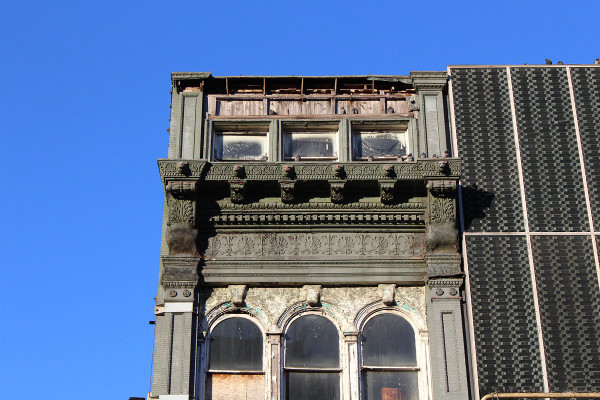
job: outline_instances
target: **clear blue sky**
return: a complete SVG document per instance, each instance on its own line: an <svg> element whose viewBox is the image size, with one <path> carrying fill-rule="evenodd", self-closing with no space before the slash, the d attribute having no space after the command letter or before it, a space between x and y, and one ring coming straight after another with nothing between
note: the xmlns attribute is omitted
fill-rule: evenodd
<svg viewBox="0 0 600 400"><path fill-rule="evenodd" d="M478 2L404 1L150 1L2 1L0 5L0 109L2 181L1 214L0 396L4 399L72 399L101 400L145 396L148 390L153 332L153 298L156 292L163 196L155 159L166 156L171 71L210 71L217 75L264 75L406 74L413 70L444 70L448 64L502 64L543 63L545 58L568 63L591 63L600 56L599 1Z"/></svg>

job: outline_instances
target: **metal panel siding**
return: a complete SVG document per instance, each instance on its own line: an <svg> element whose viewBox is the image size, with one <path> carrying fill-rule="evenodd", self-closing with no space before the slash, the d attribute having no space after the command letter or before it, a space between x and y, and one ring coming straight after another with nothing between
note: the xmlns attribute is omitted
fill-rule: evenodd
<svg viewBox="0 0 600 400"><path fill-rule="evenodd" d="M572 68L572 78L577 114L586 170L588 179L588 187L593 216L594 221L599 221L600 215L600 104L600 68L585 68Z"/></svg>
<svg viewBox="0 0 600 400"><path fill-rule="evenodd" d="M479 377L480 396L493 392L543 391L543 382L531 278L528 260L526 238L522 236L471 236L466 238L470 275L478 373Z"/></svg>
<svg viewBox="0 0 600 400"><path fill-rule="evenodd" d="M513 129L506 70L502 68L451 69L454 103L454 111L458 140L459 153L463 164L462 174L463 188L462 192L465 227L465 231L520 231L524 229Z"/></svg>
<svg viewBox="0 0 600 400"><path fill-rule="evenodd" d="M536 270L542 326L547 364L550 391L600 391L600 296L591 240L591 236L532 236L532 244Z"/></svg>
<svg viewBox="0 0 600 400"><path fill-rule="evenodd" d="M518 129L521 151L529 219L531 231L587 231L589 227L580 166L566 68L512 68L511 70Z"/></svg>

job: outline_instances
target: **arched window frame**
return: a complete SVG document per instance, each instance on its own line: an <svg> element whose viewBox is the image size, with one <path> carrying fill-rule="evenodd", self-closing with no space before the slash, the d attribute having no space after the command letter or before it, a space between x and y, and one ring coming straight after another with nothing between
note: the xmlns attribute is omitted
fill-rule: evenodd
<svg viewBox="0 0 600 400"><path fill-rule="evenodd" d="M339 376L339 400L344 399L345 385L346 387L348 376L348 372L345 367L347 355L345 351L342 326L340 322L334 318L328 313L321 309L315 307L302 312L297 312L287 318L282 325L281 358L281 389L280 394L282 400L286 400L287 389L286 384L286 375L287 371L301 370L293 367L286 367L287 347L287 341L285 337L292 323L302 317L309 315L316 315L324 317L334 324L338 334L338 347L339 351L338 368L327 369L330 372L338 372ZM326 369L312 369L316 371L321 370L326 371Z"/></svg>
<svg viewBox="0 0 600 400"><path fill-rule="evenodd" d="M222 312L221 307L217 307L208 317L201 326L203 325L206 330L199 335L203 337L203 345L199 354L199 359L198 363L200 371L198 385L198 398L204 400L206 397L206 387L210 373L222 373L234 375L244 374L253 375L263 375L264 398L268 398L269 390L268 374L265 372L270 370L270 366L266 333L266 329L262 321L258 318L251 314L239 309L235 309L228 312ZM211 333L221 322L232 318L243 318L249 320L259 328L262 338L262 371L211 371L209 368Z"/></svg>
<svg viewBox="0 0 600 400"><path fill-rule="evenodd" d="M383 314L392 314L401 317L407 321L412 328L415 335L416 357L417 364L419 400L427 400L431 398L432 389L430 384L431 380L429 362L429 344L427 326L423 317L415 310L409 306L405 305L395 306L383 306L379 301L365 306L357 315L355 319L355 324L359 333L358 364L359 387L360 399L365 399L363 375L363 348L361 339L364 328L370 319Z"/></svg>

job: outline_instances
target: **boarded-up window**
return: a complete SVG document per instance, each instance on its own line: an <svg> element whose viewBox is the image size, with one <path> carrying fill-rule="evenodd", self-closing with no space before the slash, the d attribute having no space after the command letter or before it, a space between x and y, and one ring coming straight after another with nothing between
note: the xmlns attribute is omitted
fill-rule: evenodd
<svg viewBox="0 0 600 400"><path fill-rule="evenodd" d="M206 400L234 400L238 399L265 400L265 388L263 366L263 336L258 326L248 319L235 317L226 319L214 327L210 334L209 363L206 391Z"/></svg>
<svg viewBox="0 0 600 400"><path fill-rule="evenodd" d="M336 400L340 398L340 393L339 383L341 370L339 360L339 336L335 325L325 317L318 315L306 315L295 320L290 326L285 336L286 351L285 356L285 373L286 395L288 400Z"/></svg>
<svg viewBox="0 0 600 400"><path fill-rule="evenodd" d="M375 316L366 323L361 335L362 349L362 364L365 399L370 400L418 400L418 367L416 354L415 333L411 325L402 317L389 313Z"/></svg>

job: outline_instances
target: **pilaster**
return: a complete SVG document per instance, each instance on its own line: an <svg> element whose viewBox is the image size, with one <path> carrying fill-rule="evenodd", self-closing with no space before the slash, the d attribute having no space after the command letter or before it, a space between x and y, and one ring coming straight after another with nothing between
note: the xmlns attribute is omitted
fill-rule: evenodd
<svg viewBox="0 0 600 400"><path fill-rule="evenodd" d="M447 82L447 76L446 72L411 72L411 76L414 86L417 91L419 98L419 151L427 157L442 156L446 150L450 149L450 144L447 137L443 94L443 90L446 86Z"/></svg>
<svg viewBox="0 0 600 400"><path fill-rule="evenodd" d="M461 301L460 288L463 283L463 278L437 278L428 280L427 291L427 320L429 333L433 394L433 400L468 400L468 391L466 377L466 370L461 309Z"/></svg>

